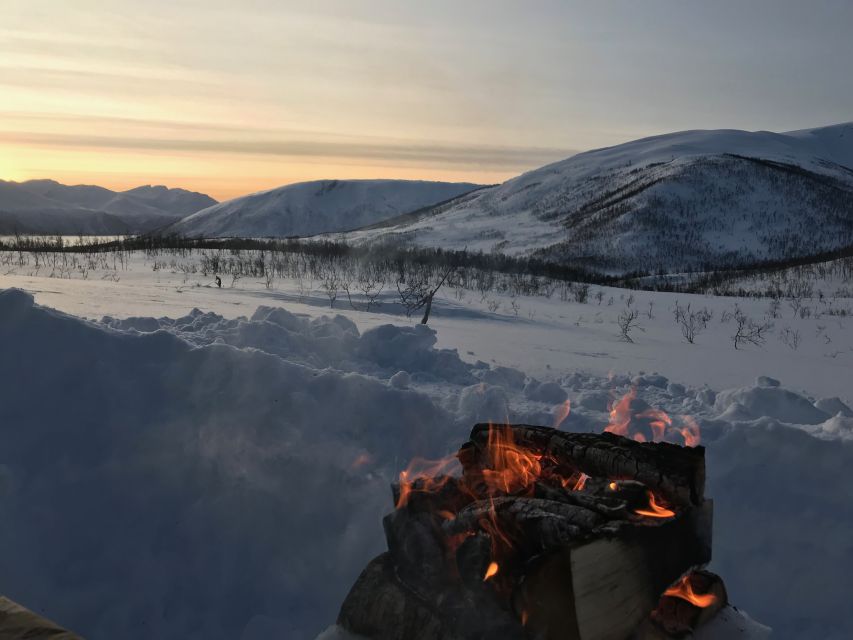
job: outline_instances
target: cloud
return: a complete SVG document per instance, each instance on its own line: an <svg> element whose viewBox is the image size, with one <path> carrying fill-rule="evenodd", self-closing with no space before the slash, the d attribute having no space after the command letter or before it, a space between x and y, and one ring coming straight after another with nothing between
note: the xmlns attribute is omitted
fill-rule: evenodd
<svg viewBox="0 0 853 640"><path fill-rule="evenodd" d="M572 155L572 151L564 149L516 146L429 144L401 141L378 142L369 140L328 141L305 139L253 139L259 132L247 132L247 137L209 138L201 139L185 137L115 136L69 133L47 133L28 131L0 131L0 143L91 149L125 149L151 151L207 153L271 156L308 159L335 158L388 163L399 162L412 163L426 166L449 165L457 167L476 167L494 169L515 169L532 168Z"/></svg>

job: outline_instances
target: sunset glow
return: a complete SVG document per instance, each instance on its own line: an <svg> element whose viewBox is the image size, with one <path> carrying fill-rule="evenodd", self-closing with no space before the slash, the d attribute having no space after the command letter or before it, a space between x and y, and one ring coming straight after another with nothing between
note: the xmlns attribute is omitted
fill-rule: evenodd
<svg viewBox="0 0 853 640"><path fill-rule="evenodd" d="M0 40L0 179L52 178L69 183L95 183L117 189L155 182L205 191L219 199L300 180L323 178L419 178L493 183L582 150L665 130L716 125L754 125L787 127L841 119L843 96L827 101L822 113L781 112L768 123L760 94L739 93L736 113L717 89L740 79L716 78L713 55L692 69L691 54L663 58L655 43L660 38L675 46L685 36L664 23L642 34L631 30L634 18L656 12L630 3L620 7L546 2L535 12L518 3L403 3L380 0L370 3L326 2L312 8L302 3L255 0L243 3L151 1L143 11L128 0L110 2L38 0L8 0L3 3ZM707 90L691 98L689 77L678 92L666 77L689 73L702 76ZM762 67L786 63L782 54L728 73L769 76ZM624 62L627 48L646 57L642 81ZM831 60L820 73L833 73Z"/></svg>

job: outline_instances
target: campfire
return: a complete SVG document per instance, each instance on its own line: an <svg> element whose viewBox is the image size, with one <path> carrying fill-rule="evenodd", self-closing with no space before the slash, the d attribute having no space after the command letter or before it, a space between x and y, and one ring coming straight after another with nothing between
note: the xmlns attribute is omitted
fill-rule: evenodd
<svg viewBox="0 0 853 640"><path fill-rule="evenodd" d="M360 575L341 608L339 624L350 631L377 640L453 640L499 638L615 640L682 637L707 621L727 603L723 583L717 576L698 569L711 559L712 502L704 497L705 464L696 424L680 419L681 427L662 412L645 412L650 434L630 433L630 400L614 404L610 424L603 434L571 433L541 426L477 424L456 455L437 461L415 460L393 487L394 509L383 521L389 551L374 559ZM670 429L682 434L685 446L655 441Z"/></svg>

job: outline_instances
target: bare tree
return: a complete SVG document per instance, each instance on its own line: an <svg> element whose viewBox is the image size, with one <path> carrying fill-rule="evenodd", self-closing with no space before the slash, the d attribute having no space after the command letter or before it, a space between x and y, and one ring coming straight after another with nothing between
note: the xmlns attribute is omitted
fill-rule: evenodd
<svg viewBox="0 0 853 640"><path fill-rule="evenodd" d="M779 338L781 342L793 350L797 350L801 342L801 336L800 332L789 327L785 327L780 333Z"/></svg>
<svg viewBox="0 0 853 640"><path fill-rule="evenodd" d="M740 309L736 309L734 316L736 327L736 332L732 337L735 349L739 349L740 345L745 344L752 344L758 346L762 346L766 341L766 334L772 327L772 323L768 322L756 322L744 314Z"/></svg>
<svg viewBox="0 0 853 640"><path fill-rule="evenodd" d="M367 263L358 271L357 284L358 289L362 293L366 300L366 305L365 310L368 311L379 303L377 301L386 284L386 277L385 272L379 265L372 263Z"/></svg>
<svg viewBox="0 0 853 640"><path fill-rule="evenodd" d="M617 319L617 323L619 327L622 340L630 343L634 342L630 334L634 329L639 328L638 322L639 312L637 309L633 309L626 307L619 315Z"/></svg>
<svg viewBox="0 0 853 640"><path fill-rule="evenodd" d="M406 270L405 265L398 265L398 277L396 285L401 302L406 310L408 317L412 312L424 308L424 314L420 324L428 324L434 297L450 276L456 269L455 265L449 266L442 271L435 271L427 266L419 265Z"/></svg>
<svg viewBox="0 0 853 640"><path fill-rule="evenodd" d="M330 303L330 308L334 308L334 303L336 299L340 285L340 281L339 266L332 261L330 261L324 268L321 275L322 282L320 287L325 291Z"/></svg>
<svg viewBox="0 0 853 640"><path fill-rule="evenodd" d="M696 336L705 330L714 314L708 309L704 307L693 312L689 303L686 307L680 307L677 300L675 306L675 318L681 330L683 336L689 344L694 344Z"/></svg>

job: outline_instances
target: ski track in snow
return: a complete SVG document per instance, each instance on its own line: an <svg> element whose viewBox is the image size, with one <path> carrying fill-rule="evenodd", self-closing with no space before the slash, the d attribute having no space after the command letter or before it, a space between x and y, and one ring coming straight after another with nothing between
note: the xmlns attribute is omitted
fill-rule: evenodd
<svg viewBox="0 0 853 640"><path fill-rule="evenodd" d="M780 344L735 353L719 321L693 345L682 344L667 309L673 298L655 293L657 321L649 320L633 346L618 341L611 317L623 303L601 306L523 299L521 316L488 313L478 305L445 299L435 307L434 329L415 325L386 304L385 313L330 312L316 299L304 305L292 291L211 289L198 276L176 286L177 275L137 271L117 282L62 280L16 274L0 276L0 285L33 288L37 301L103 320L86 320L35 304L31 294L9 289L0 292L0 499L1 527L0 591L90 638L313 639L333 622L342 598L365 563L385 547L380 517L392 508L388 485L412 456L440 456L457 448L477 420L553 423L556 407L568 396L573 410L561 429L599 432L608 422L608 403L636 387L638 404L697 419L707 448L708 496L716 500L713 569L724 577L732 602L774 629L774 638L833 639L853 637L846 587L853 564L853 488L846 478L853 465L853 413L849 408L849 361L822 356L820 345L790 353ZM766 302L738 301L757 316ZM694 296L719 311L728 301ZM850 332L834 329L835 345Z"/></svg>

